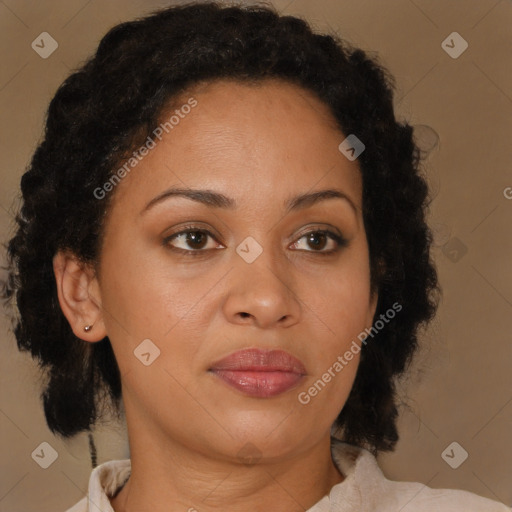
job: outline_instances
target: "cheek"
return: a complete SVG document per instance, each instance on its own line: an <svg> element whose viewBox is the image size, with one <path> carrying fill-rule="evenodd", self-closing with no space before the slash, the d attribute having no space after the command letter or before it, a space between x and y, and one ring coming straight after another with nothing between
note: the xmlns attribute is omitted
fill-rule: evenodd
<svg viewBox="0 0 512 512"><path fill-rule="evenodd" d="M343 341L356 336L367 327L366 323L368 318L370 303L369 284L366 280L364 275L358 276L354 274L342 283L342 287L334 297L335 297L329 306L329 314L333 331L343 337Z"/></svg>
<svg viewBox="0 0 512 512"><path fill-rule="evenodd" d="M134 354L141 343L149 338L159 350L158 364L180 369L188 367L197 350L201 338L198 334L204 326L208 324L209 317L204 308L208 301L200 300L220 279L216 272L207 272L191 277L190 271L169 262L154 250L155 256L141 248L123 246L119 240L112 236L102 258L102 277L101 284L102 304L107 332L112 344L117 360L122 372L134 368L140 371L140 365Z"/></svg>
<svg viewBox="0 0 512 512"><path fill-rule="evenodd" d="M312 417L321 416L326 418L326 425L335 418L346 402L354 381L359 364L361 348L361 335L366 327L370 302L368 271L363 263L350 265L350 271L341 272L324 284L321 293L317 294L318 300L315 306L323 333L315 341L314 347L310 353L310 375L299 391L297 397L299 404L307 408Z"/></svg>
<svg viewBox="0 0 512 512"><path fill-rule="evenodd" d="M316 302L311 309L315 311L323 323L328 334L325 338L327 352L331 354L342 350L366 328L370 312L370 289L368 260L365 252L361 250L353 253L338 269L323 280L316 297Z"/></svg>
<svg viewBox="0 0 512 512"><path fill-rule="evenodd" d="M130 242L130 236L119 229L116 233L111 232L102 254L102 272L104 276L101 283L102 291L102 300L105 311L113 317L110 322L113 330L125 329L129 335L138 337L150 335L162 337L186 312L190 294L188 288L170 275L171 268L156 259L154 253L160 251L148 251L142 243Z"/></svg>

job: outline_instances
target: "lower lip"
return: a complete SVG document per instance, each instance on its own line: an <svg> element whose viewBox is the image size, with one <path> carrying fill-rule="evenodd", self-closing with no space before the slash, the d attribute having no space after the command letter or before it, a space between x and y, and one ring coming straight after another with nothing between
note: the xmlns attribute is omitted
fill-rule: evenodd
<svg viewBox="0 0 512 512"><path fill-rule="evenodd" d="M283 393L297 386L302 379L303 375L291 372L275 371L254 371L212 370L212 372L228 384L248 396L264 398L275 396Z"/></svg>

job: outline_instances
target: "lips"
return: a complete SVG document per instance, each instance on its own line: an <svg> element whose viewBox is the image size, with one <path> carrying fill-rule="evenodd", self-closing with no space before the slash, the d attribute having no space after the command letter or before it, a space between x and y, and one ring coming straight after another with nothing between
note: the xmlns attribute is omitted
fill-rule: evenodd
<svg viewBox="0 0 512 512"><path fill-rule="evenodd" d="M297 386L307 372L302 362L287 352L280 350L247 349L238 351L214 363L209 371L221 379L225 383L246 395L254 397L267 398L281 394Z"/></svg>

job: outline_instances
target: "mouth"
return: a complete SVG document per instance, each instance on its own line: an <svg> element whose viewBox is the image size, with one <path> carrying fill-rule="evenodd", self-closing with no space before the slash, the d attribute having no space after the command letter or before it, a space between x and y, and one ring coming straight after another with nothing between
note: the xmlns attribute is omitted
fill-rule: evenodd
<svg viewBox="0 0 512 512"><path fill-rule="evenodd" d="M244 394L252 397L267 398L281 394L298 386L307 373L302 362L287 352L280 350L263 350L254 348L238 351L214 363L208 371L220 378L223 382Z"/></svg>

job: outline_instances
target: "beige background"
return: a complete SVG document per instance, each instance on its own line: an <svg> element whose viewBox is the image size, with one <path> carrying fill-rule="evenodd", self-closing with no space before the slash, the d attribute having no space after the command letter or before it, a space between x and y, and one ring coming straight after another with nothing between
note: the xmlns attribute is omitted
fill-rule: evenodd
<svg viewBox="0 0 512 512"><path fill-rule="evenodd" d="M423 337L424 349L416 360L413 376L401 384L402 395L408 397L409 407L403 409L400 422L401 438L395 453L380 456L381 465L389 479L420 481L432 487L463 488L512 505L512 341L511 337L512 275L511 269L512 171L512 3L508 0L394 0L390 1L332 0L276 0L274 4L283 12L307 17L319 30L334 30L363 49L375 51L397 79L397 115L415 125L426 125L439 135L439 140L425 164L434 195L430 220L435 230L434 254L445 294L436 321ZM0 2L0 180L0 225L3 242L10 232L12 203L18 193L19 179L40 137L45 108L61 81L94 50L101 36L114 24L139 16L169 2L122 0L4 0ZM1 451L0 512L46 512L64 510L85 494L90 468L86 436L64 443L50 434L43 419L36 368L27 355L18 353L5 316L1 324L0 413ZM97 432L99 462L127 455L126 436L115 432L116 424ZM45 440L58 451L58 460L44 471L31 459L31 452ZM46 30L60 45L48 59L43 59L30 47L33 40ZM440 45L455 30L469 43L468 50L453 60ZM467 460L454 470L440 456L454 440L470 454ZM433 131L418 128L423 145L431 144Z"/></svg>

